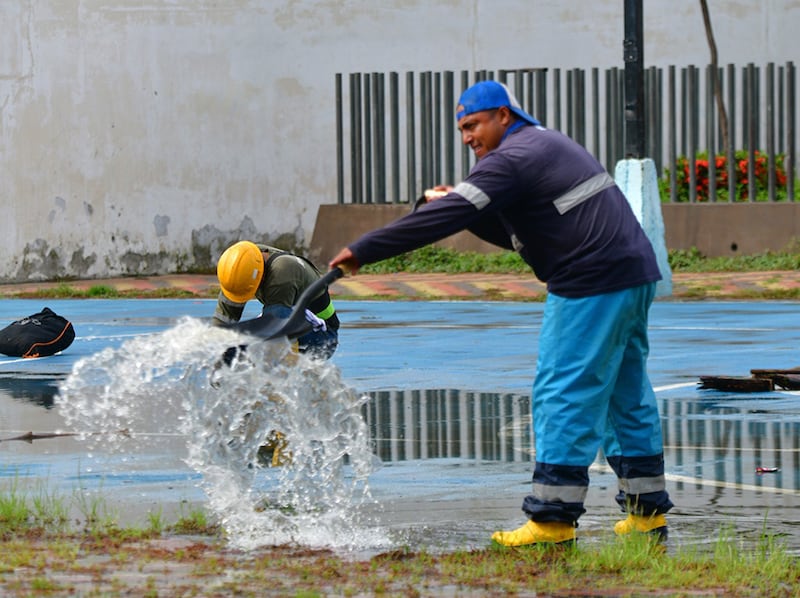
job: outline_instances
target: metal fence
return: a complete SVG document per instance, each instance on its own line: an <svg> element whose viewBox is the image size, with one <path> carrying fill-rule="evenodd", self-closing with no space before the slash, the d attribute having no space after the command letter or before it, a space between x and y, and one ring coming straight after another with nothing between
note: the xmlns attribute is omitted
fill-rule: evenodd
<svg viewBox="0 0 800 598"><path fill-rule="evenodd" d="M474 161L469 148L462 144L453 113L459 92L479 80L494 79L508 84L524 108L549 128L560 130L582 144L613 173L617 162L625 158L624 68L604 70L530 68L469 72L352 73L347 76L336 74L337 158L337 198L339 203L412 203L423 189L442 183L453 184L466 177ZM651 67L645 70L645 157L655 160L665 201L795 201L796 112L795 67L791 61L783 65L707 67ZM728 120L729 142L725 147L715 91L719 85Z"/></svg>

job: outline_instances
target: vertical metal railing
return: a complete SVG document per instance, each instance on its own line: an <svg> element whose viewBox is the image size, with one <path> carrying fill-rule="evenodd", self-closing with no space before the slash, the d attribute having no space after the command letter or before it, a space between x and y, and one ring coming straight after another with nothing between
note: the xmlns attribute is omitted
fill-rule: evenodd
<svg viewBox="0 0 800 598"><path fill-rule="evenodd" d="M736 86L735 69L734 65L728 65L727 70L728 76L727 80L728 84L727 104L728 126L728 131L729 139L726 151L727 158L726 163L727 167L728 197L731 202L736 195L736 164L734 158L736 131Z"/></svg>
<svg viewBox="0 0 800 598"><path fill-rule="evenodd" d="M668 163L674 165L677 163L677 125L678 119L677 115L676 94L676 68L671 65L668 69L667 98L667 119L668 159ZM674 167L668 170L670 195L669 198L671 202L675 202L677 198L677 169Z"/></svg>
<svg viewBox="0 0 800 598"><path fill-rule="evenodd" d="M699 142L699 130L698 126L699 118L698 112L699 108L699 74L697 68L691 64L684 72L685 88L684 94L686 110L683 115L686 133L686 149L685 154L690 164L695 163L698 152ZM689 202L697 202L697 168L689 168L689 180L688 184Z"/></svg>
<svg viewBox="0 0 800 598"><path fill-rule="evenodd" d="M351 190L350 197L350 203L363 203L361 171L362 164L361 155L361 102L360 92L361 88L361 74L352 74L349 79L349 87L350 93L349 110L350 118L349 122L350 154L350 178L349 185ZM344 194L338 200L343 203ZM344 190L344 182L340 187Z"/></svg>
<svg viewBox="0 0 800 598"><path fill-rule="evenodd" d="M352 73L344 83L344 75L336 74L336 128L337 202L342 203L412 203L423 189L441 183L454 184L466 177L475 161L470 149L462 144L453 110L461 90L478 81L494 78L510 86L524 108L549 128L561 130L586 147L611 173L624 155L624 80L622 68L589 71L573 70L538 68L408 73ZM710 67L652 68L645 69L645 156L654 160L669 201L796 201L796 107L795 64L758 66L751 63L739 68L729 64L713 73ZM724 147L716 94L722 93L728 121L728 147Z"/></svg>
<svg viewBox="0 0 800 598"><path fill-rule="evenodd" d="M717 125L717 112L715 107L716 81L717 74L711 64L705 70L706 91L705 98L705 131L706 149L708 157L707 164L708 174L707 181L708 197L709 201L716 201L717 197L717 175L716 162L717 148L716 141L718 136Z"/></svg>
<svg viewBox="0 0 800 598"><path fill-rule="evenodd" d="M795 164L796 155L795 151L796 133L796 122L794 106L796 89L795 84L795 69L793 63L788 63L786 67L786 100L787 104L786 113L786 130L785 137L786 141L785 160L785 166L787 185L787 195L790 199L795 197L795 176L796 168Z"/></svg>

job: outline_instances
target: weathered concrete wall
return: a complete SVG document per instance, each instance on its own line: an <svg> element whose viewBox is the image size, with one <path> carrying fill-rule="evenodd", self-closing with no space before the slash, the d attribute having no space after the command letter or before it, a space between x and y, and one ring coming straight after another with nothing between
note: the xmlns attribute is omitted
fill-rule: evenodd
<svg viewBox="0 0 800 598"><path fill-rule="evenodd" d="M292 1L246 0L9 0L0 3L0 196L1 209L0 282L155 273L210 267L230 241L244 237L290 247L309 247L319 205L331 203L336 187L334 73L509 68L536 66L571 68L622 66L623 2L619 0L573 3L520 0L296 0ZM710 4L722 63L800 60L794 37L800 18L800 2L788 0L741 0L735 3L713 0ZM697 0L645 3L645 65L705 64L709 56Z"/></svg>

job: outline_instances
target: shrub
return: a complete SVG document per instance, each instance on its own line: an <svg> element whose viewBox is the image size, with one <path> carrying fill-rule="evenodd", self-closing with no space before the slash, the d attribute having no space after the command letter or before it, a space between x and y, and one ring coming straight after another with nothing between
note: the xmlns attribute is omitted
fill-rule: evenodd
<svg viewBox="0 0 800 598"><path fill-rule="evenodd" d="M732 201L747 201L749 197L749 155L747 151L741 150L734 153L735 165L735 196ZM768 156L756 150L754 154L754 169L756 194L755 201L768 201L769 168ZM709 159L707 153L700 153L695 159L694 167L696 182L697 202L709 202ZM676 201L681 202L688 202L690 185L690 161L685 155L676 159ZM729 201L729 178L727 156L718 154L714 160L717 201ZM775 178L776 200L787 200L786 186L787 180L784 164L785 155L780 154L775 156ZM659 182L662 200L670 201L670 171L666 168L664 176Z"/></svg>

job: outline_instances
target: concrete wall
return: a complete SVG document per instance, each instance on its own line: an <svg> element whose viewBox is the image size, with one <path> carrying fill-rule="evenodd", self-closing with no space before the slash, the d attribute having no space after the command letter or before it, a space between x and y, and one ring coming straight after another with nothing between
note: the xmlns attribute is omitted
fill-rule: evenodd
<svg viewBox="0 0 800 598"><path fill-rule="evenodd" d="M696 248L703 254L711 257L745 255L752 255L768 251L800 251L800 204L743 203L739 204L662 204L667 245L668 249L688 249Z"/></svg>
<svg viewBox="0 0 800 598"><path fill-rule="evenodd" d="M516 0L3 0L0 4L0 200L1 209L0 282L157 273L212 267L223 248L237 238L250 238L287 247L309 247L319 207L335 197L335 150L334 75L348 72L489 69L541 66L570 68L622 66L623 0L576 2ZM800 2L793 0L709 0L722 63L800 62L800 52L794 36L800 21ZM697 0L674 0L670 2L645 2L645 65L706 64L709 55Z"/></svg>

